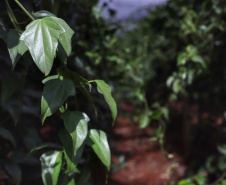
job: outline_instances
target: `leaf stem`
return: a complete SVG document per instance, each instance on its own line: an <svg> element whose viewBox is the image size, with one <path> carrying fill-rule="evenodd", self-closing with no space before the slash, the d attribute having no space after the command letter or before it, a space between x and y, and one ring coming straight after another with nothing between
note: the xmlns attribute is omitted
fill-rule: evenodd
<svg viewBox="0 0 226 185"><path fill-rule="evenodd" d="M11 22L12 22L13 26L17 29L21 29L20 28L18 24L15 16L8 2L8 0L5 0L6 8L7 8L7 12Z"/></svg>
<svg viewBox="0 0 226 185"><path fill-rule="evenodd" d="M23 6L18 0L14 0L18 5L25 13L33 22L35 20L31 15Z"/></svg>

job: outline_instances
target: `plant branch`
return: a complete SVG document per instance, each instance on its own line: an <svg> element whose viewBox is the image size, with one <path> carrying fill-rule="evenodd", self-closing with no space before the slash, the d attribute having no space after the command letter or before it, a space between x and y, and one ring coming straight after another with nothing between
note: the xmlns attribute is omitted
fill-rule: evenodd
<svg viewBox="0 0 226 185"><path fill-rule="evenodd" d="M18 5L25 13L33 22L35 20L31 15L23 6L18 0L14 0Z"/></svg>
<svg viewBox="0 0 226 185"><path fill-rule="evenodd" d="M226 176L226 170L216 181L208 185L215 185L221 182Z"/></svg>

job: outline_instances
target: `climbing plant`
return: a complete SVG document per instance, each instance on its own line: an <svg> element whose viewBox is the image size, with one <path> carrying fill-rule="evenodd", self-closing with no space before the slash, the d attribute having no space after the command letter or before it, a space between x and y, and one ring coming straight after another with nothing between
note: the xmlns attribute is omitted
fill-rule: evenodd
<svg viewBox="0 0 226 185"><path fill-rule="evenodd" d="M14 76L2 81L2 106L11 114L16 126L21 115L21 111L17 101L12 105L8 104L9 100L22 96L17 93L18 87L25 82L29 68L28 59L22 69L18 69L22 71L21 78L16 74L16 66L21 62L20 57L28 58L31 57L37 68L41 71L42 75L43 90L41 97L41 125L48 124L47 118L59 116L64 125L59 134L59 138L62 142L62 146L52 143L38 144L35 148L29 147L30 151L29 156L41 149L45 149L40 158L42 171L41 173L43 184L48 185L85 184L89 179L91 172L92 161L90 157L91 148L96 155L105 167L107 172L110 170L111 158L110 150L105 131L94 129L89 129L88 124L90 120L89 116L84 112L79 110L79 98L81 95L92 104L93 110L98 117L98 113L94 100L91 95L92 88L95 88L99 94L101 94L111 110L113 122L115 121L117 114L117 107L111 93L111 87L105 81L97 79L95 80L87 80L68 67L67 60L72 51L71 40L75 32L63 19L57 17L53 13L46 11L40 11L30 14L18 0L13 0L27 16L30 20L23 31L8 1L5 0L5 6L6 10L14 29L7 29L4 25L4 20L0 18L0 37L6 43L14 72ZM3 162L4 168L10 176L14 178L16 184L20 184L22 176L20 167L11 157L7 162ZM0 132L0 136L9 141L15 148L17 143L9 130L4 127L4 123L1 123ZM34 146L29 144L29 138L26 146ZM82 157L85 151L87 157ZM33 138L35 134L31 134ZM50 150L45 148L52 148Z"/></svg>

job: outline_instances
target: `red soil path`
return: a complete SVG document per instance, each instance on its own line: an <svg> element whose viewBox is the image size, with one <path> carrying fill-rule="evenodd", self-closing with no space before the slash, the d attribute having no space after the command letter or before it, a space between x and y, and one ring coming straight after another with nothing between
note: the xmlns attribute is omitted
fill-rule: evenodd
<svg viewBox="0 0 226 185"><path fill-rule="evenodd" d="M108 185L166 185L170 184L170 181L181 179L183 177L185 170L185 166L183 161L181 157L174 153L174 157L170 159L164 156L162 152L158 143L154 143L149 140L154 130L154 129L150 127L140 130L137 123L132 125L129 118L123 117L119 115L117 119L116 123L113 129L114 136L110 140L110 145L112 153L112 163L113 169L110 174ZM104 185L106 182L99 182L95 185Z"/></svg>

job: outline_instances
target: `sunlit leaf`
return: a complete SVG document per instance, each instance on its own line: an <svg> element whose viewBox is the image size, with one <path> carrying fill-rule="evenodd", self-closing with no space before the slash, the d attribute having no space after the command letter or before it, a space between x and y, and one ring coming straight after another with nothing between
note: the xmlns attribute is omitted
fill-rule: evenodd
<svg viewBox="0 0 226 185"><path fill-rule="evenodd" d="M59 39L61 34L65 34L66 30L70 29L68 25L62 20L58 18L54 17L47 17L33 21L27 26L25 31L23 33L20 38L20 40L24 41L28 48L34 61L40 70L46 75L48 75L52 67L54 58L56 55L56 50L58 45ZM60 24L65 23L62 25Z"/></svg>
<svg viewBox="0 0 226 185"><path fill-rule="evenodd" d="M101 131L102 130L91 129L90 132L89 137L91 141L87 143L91 146L98 157L106 167L109 171L110 170L111 156L110 150L105 132Z"/></svg>
<svg viewBox="0 0 226 185"><path fill-rule="evenodd" d="M42 178L44 185L57 185L58 177L61 169L62 159L62 152L58 151L49 151L45 153L40 157L40 158L42 169Z"/></svg>
<svg viewBox="0 0 226 185"><path fill-rule="evenodd" d="M79 147L81 147L83 143L87 136L88 132L88 127L89 117L84 113L77 111L65 111L61 116L61 118L64 120L64 124L67 131L71 136L72 138L74 155L76 155L76 151L77 151Z"/></svg>
<svg viewBox="0 0 226 185"><path fill-rule="evenodd" d="M68 97L74 95L75 95L75 90L74 83L69 79L68 79L61 77L54 76L54 78L49 80L45 82L41 103L41 110L42 122L44 122L46 118L47 117L53 114L56 110L60 108L67 98Z"/></svg>

